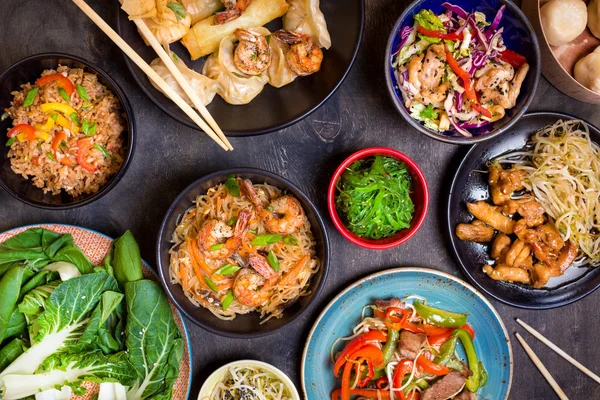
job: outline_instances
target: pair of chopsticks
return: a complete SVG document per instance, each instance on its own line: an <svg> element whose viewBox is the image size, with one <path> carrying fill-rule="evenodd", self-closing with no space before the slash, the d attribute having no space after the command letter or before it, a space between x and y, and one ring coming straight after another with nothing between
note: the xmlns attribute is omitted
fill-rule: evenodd
<svg viewBox="0 0 600 400"><path fill-rule="evenodd" d="M515 320L530 333L555 352L577 368L595 381L600 384L600 377L581 364L533 328L518 318ZM569 399L537 356L519 333L516 333L516 336L528 355L556 393L561 400L567 400Z"/></svg>
<svg viewBox="0 0 600 400"><path fill-rule="evenodd" d="M83 0L74 0L72 1L111 39L153 82L212 139L221 147L226 151L234 149L189 83L160 44L142 19L135 19L134 21L140 31L147 41L148 41L197 109L207 121L205 122L196 111L183 100L137 53Z"/></svg>

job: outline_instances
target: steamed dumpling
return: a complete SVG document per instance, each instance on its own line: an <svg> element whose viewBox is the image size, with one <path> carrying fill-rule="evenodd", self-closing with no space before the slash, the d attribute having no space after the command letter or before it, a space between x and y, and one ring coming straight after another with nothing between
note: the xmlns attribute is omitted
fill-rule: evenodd
<svg viewBox="0 0 600 400"><path fill-rule="evenodd" d="M218 88L217 92L227 103L237 105L248 104L262 91L269 80L268 74L263 74L255 76L247 76L241 73L236 67L234 63L235 36L231 35L222 39L219 48L216 52L209 56L204 65L203 74L209 78L218 82ZM266 28L254 28L254 30L265 36L271 34Z"/></svg>
<svg viewBox="0 0 600 400"><path fill-rule="evenodd" d="M185 77L204 105L211 103L218 89L218 82L207 77L187 67L183 61L177 57L173 57L176 65L183 75ZM157 57L150 65L154 71L165 80L166 83L172 88L191 106L193 106L191 101L164 63ZM161 90L151 81L151 82L159 92Z"/></svg>
<svg viewBox="0 0 600 400"><path fill-rule="evenodd" d="M580 35L585 29L588 18L587 8L585 2L581 0L551 0L543 6L540 11L542 26L548 43L553 46L560 46L569 43Z"/></svg>
<svg viewBox="0 0 600 400"><path fill-rule="evenodd" d="M202 20L212 15L217 11L224 7L220 0L180 0L191 19L191 24L193 25Z"/></svg>
<svg viewBox="0 0 600 400"><path fill-rule="evenodd" d="M598 38L600 38L600 1L596 0L592 0L589 4L587 9L588 21L588 26L592 34Z"/></svg>
<svg viewBox="0 0 600 400"><path fill-rule="evenodd" d="M322 48L330 49L331 43L331 39L327 28L327 24L324 16L320 9L319 0L287 0L290 6L288 11L283 18L283 28L289 30L307 34L311 36L315 42Z"/></svg>
<svg viewBox="0 0 600 400"><path fill-rule="evenodd" d="M279 40L272 39L270 40L271 52L271 63L267 71L269 79L269 84L277 88L282 87L294 81L297 75L288 68L285 58L285 54L289 47L290 46Z"/></svg>
<svg viewBox="0 0 600 400"><path fill-rule="evenodd" d="M595 92L600 93L600 45L591 53L581 59L575 64L574 71L574 77L582 85Z"/></svg>

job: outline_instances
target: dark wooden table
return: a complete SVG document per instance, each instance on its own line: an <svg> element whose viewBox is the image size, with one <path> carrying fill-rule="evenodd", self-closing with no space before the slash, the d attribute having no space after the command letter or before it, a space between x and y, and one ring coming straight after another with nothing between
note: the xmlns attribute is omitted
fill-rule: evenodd
<svg viewBox="0 0 600 400"><path fill-rule="evenodd" d="M404 0L367 0L366 28L357 61L343 86L322 108L292 127L265 136L231 139L236 152L224 153L207 137L172 120L158 109L135 84L118 49L69 0L1 0L0 5L0 72L26 56L43 52L58 51L79 55L99 65L115 78L127 93L134 108L138 134L136 153L127 174L112 192L94 204L71 211L46 211L27 206L0 190L0 231L32 223L59 222L91 228L115 237L129 228L139 241L143 257L152 264L156 263L155 246L159 225L170 203L189 183L208 173L230 167L258 167L278 173L299 185L316 203L327 221L333 257L325 289L310 312L297 322L277 334L254 340L232 340L211 334L188 322L194 357L192 398L196 398L203 380L218 366L237 359L252 358L271 363L286 371L300 389L300 362L306 336L316 316L337 293L356 280L374 272L397 266L415 266L439 269L462 277L444 235L444 222L449 185L457 166L467 149L437 142L419 134L406 124L393 107L388 95L383 75L383 56L388 35L397 17L409 2ZM414 238L396 249L378 252L361 249L344 240L329 221L324 193L333 170L350 153L369 146L386 146L398 149L413 158L421 167L429 183L431 207L426 222ZM600 296L599 291L570 306L548 311L527 311L491 301L502 316L511 336L514 355L514 376L510 399L551 399L557 397L514 338L514 332L523 330L514 322L517 317L525 320L582 363L599 372L600 348L596 332L600 327L598 307ZM600 398L600 387L542 344L525 333L525 337L569 396L589 399ZM578 102L563 95L542 78L530 111L552 110L569 113L600 126L599 107ZM108 21L115 22L116 1L94 0L89 3Z"/></svg>

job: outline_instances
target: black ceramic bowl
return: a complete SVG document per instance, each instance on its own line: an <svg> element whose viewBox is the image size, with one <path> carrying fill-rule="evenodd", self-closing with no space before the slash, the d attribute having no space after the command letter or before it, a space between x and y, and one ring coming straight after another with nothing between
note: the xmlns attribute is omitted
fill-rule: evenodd
<svg viewBox="0 0 600 400"><path fill-rule="evenodd" d="M579 119L572 116L556 113L540 112L527 114L506 134L486 142L475 145L469 151L460 165L452 182L447 209L447 231L454 254L464 274L478 289L499 300L513 306L532 309L546 309L565 305L578 300L591 293L600 287L600 268L570 266L562 276L552 278L544 288L536 289L530 286L493 280L482 270L482 266L491 262L489 245L459 240L454 231L459 223L466 223L474 219L466 207L467 202L489 199L487 173L476 172L487 170L487 161L510 151L522 148L534 132L559 120ZM590 136L594 142L600 143L600 130L588 123Z"/></svg>
<svg viewBox="0 0 600 400"><path fill-rule="evenodd" d="M327 0L320 3L321 9L325 16L332 41L331 49L324 50L324 59L320 71L310 76L298 78L290 84L278 89L267 84L262 92L248 105L229 105L217 95L207 109L225 133L229 136L246 136L262 134L282 129L297 122L317 109L330 97L341 84L348 73L355 59L361 40L364 22L364 0ZM126 57L126 62L135 79L142 89L155 104L169 116L193 129L199 129L173 102L153 87L146 75ZM133 22L129 21L125 12L119 9L117 29L119 33L147 63L158 57L152 48L145 45ZM204 62L204 57L192 62L185 47L178 42L170 46L185 63L196 71L201 72ZM273 32L281 27L280 19L266 25ZM117 8L120 3L115 2Z"/></svg>
<svg viewBox="0 0 600 400"><path fill-rule="evenodd" d="M0 75L0 110L9 107L13 97L10 92L21 90L20 85L34 81L39 78L42 72L47 69L55 69L60 65L76 68L83 68L88 72L96 74L100 83L106 86L119 99L127 126L126 133L124 131L126 151L123 164L120 169L98 192L74 197L65 192L55 195L48 193L44 194L42 190L34 186L31 181L13 172L10 165L10 161L7 156L9 148L4 145L4 141L0 141L0 185L11 195L25 203L36 207L55 210L76 208L90 203L106 195L120 180L127 170L133 154L135 138L133 110L123 91L113 79L105 72L90 62L76 56L59 53L44 53L25 58L10 67ZM12 120L8 118L0 123L0 136L6 138L5 134L12 125Z"/></svg>
<svg viewBox="0 0 600 400"><path fill-rule="evenodd" d="M470 130L472 137L465 137L456 132L452 131L452 135L447 135L428 129L421 123L411 117L410 113L403 103L402 96L392 66L393 56L400 43L400 32L402 28L408 25L412 26L414 22L413 16L423 9L429 9L438 14L446 10L440 5L444 2L433 0L417 0L410 4L398 19L389 37L384 63L386 80L391 98L395 106L404 119L419 132L439 141L456 144L472 144L490 139L501 134L506 131L525 113L535 94L541 70L541 59L538 41L532 26L521 10L512 2L508 0L458 0L449 2L461 7L468 12L472 10L483 12L486 16L486 21L492 21L496 13L502 5L506 6L500 26L504 29L503 38L507 48L518 53L526 56L530 69L525 80L522 85L520 94L514 107L506 111L506 115L501 119L484 127Z"/></svg>
<svg viewBox="0 0 600 400"><path fill-rule="evenodd" d="M177 197L168 210L159 231L157 247L157 256L159 272L163 284L169 296L181 312L197 325L213 333L229 337L239 338L260 337L271 333L293 322L309 309L313 301L319 294L325 281L329 263L329 245L328 236L321 215L309 198L301 192L299 188L287 180L273 173L264 170L248 168L237 168L213 173L201 178L189 186ZM216 317L208 310L202 307L198 307L191 303L185 295L180 285L171 283L169 270L170 260L169 250L172 246L171 239L175 229L185 211L192 206L197 196L206 193L208 189L224 182L231 175L258 182L265 182L279 188L295 197L299 200L312 227L312 232L316 241L316 256L321 260L321 265L318 271L312 278L309 285L310 294L301 298L284 312L281 318L274 318L262 324L258 313L254 312L244 315L239 315L232 321L225 321Z"/></svg>

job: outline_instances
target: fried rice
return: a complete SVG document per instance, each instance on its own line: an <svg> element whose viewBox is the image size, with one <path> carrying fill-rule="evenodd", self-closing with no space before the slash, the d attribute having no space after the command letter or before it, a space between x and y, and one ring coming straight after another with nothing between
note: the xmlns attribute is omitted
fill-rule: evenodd
<svg viewBox="0 0 600 400"><path fill-rule="evenodd" d="M23 135L18 135L6 144L11 146L8 153L12 170L27 179L31 178L33 184L47 193L59 194L62 190L75 197L84 194L94 194L122 167L125 151L123 133L125 129L125 122L121 115L121 106L116 96L98 81L97 75L86 72L82 69L60 66L55 70L44 70L41 77L58 73L69 79L76 89L69 96L56 80L40 86L31 106L23 107L28 92L38 86L28 83L21 86L22 90L13 92L14 99L5 111L13 120L13 128L21 123L35 127L35 138L31 137L27 140ZM55 109L57 103L68 105L76 111L76 115L54 110L42 111L42 105L52 103Z"/></svg>

